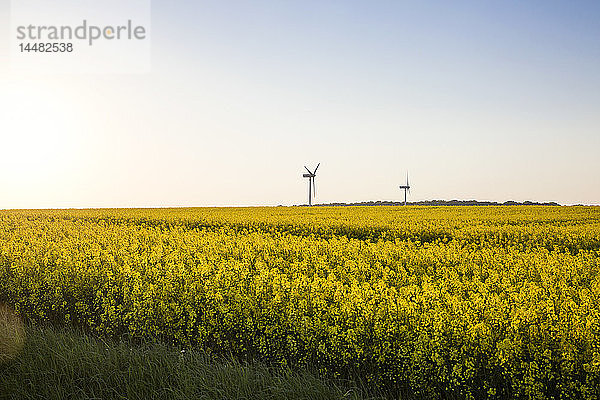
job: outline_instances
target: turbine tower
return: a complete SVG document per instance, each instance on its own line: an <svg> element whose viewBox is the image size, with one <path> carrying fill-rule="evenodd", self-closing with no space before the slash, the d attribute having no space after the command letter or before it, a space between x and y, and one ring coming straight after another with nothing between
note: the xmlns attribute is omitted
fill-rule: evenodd
<svg viewBox="0 0 600 400"><path fill-rule="evenodd" d="M311 206L312 204L312 198L313 194L316 198L316 186L314 180L316 176L317 169L319 168L320 164L320 162L312 172L305 166L304 168L308 171L308 173L304 173L303 176L304 178L308 178L308 205Z"/></svg>
<svg viewBox="0 0 600 400"><path fill-rule="evenodd" d="M407 192L410 193L410 188L408 176L408 172L406 175L406 185L403 185L399 186L399 188L404 190L404 204L406 207L407 203Z"/></svg>

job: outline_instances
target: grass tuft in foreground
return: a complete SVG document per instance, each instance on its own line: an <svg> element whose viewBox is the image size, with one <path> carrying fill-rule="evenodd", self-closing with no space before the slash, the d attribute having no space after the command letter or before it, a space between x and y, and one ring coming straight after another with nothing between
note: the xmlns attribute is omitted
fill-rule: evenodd
<svg viewBox="0 0 600 400"><path fill-rule="evenodd" d="M279 399L364 399L371 398L349 383L323 380L306 371L294 371L270 368L258 362L243 363L232 359L216 359L199 350L183 350L160 343L135 344L128 342L103 341L73 329L64 329L32 327L26 329L25 345L16 357L0 362L0 399L23 399L27 398L60 399Z"/></svg>

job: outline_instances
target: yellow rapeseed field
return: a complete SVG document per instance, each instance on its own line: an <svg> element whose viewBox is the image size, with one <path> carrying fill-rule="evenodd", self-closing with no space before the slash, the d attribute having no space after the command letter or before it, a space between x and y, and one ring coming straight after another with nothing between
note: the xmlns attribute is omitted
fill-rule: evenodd
<svg viewBox="0 0 600 400"><path fill-rule="evenodd" d="M54 210L0 211L0 301L14 308L21 317L32 323L75 324L98 334L137 339L161 338L183 346L198 346L215 353L259 358L271 363L311 367L333 377L355 376L395 392L434 398L572 398L599 399L600 393L600 207L408 207L340 207Z"/></svg>

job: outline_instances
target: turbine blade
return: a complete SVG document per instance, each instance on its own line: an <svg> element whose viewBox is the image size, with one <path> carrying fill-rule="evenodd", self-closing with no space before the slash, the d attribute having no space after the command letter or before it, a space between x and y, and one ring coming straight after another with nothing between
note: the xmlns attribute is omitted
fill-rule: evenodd
<svg viewBox="0 0 600 400"><path fill-rule="evenodd" d="M314 177L312 179L313 185L312 183L313 189L313 196L316 197L316 183Z"/></svg>
<svg viewBox="0 0 600 400"><path fill-rule="evenodd" d="M319 162L315 169L313 173L314 174L316 174L318 167L319 169L320 164Z"/></svg>
<svg viewBox="0 0 600 400"><path fill-rule="evenodd" d="M305 166L304 167L312 176L313 173Z"/></svg>

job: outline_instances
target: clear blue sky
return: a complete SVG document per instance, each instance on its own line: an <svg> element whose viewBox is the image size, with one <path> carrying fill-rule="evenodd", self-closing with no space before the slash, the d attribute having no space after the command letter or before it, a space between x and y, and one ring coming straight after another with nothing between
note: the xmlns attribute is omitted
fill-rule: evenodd
<svg viewBox="0 0 600 400"><path fill-rule="evenodd" d="M0 160L0 208L51 207L251 205L299 204L306 201L307 182L302 179L303 167L322 162L317 179L318 202L396 200L404 197L398 187L409 170L413 187L412 200L434 199L529 200L600 204L600 4L596 1L368 1L152 1L152 73L141 75L23 75L0 68L0 134L11 155ZM49 124L27 119L28 115L45 116Z"/></svg>

